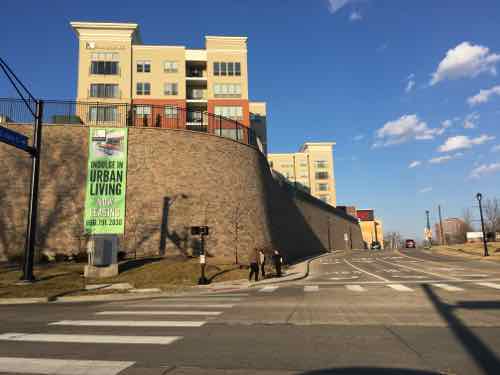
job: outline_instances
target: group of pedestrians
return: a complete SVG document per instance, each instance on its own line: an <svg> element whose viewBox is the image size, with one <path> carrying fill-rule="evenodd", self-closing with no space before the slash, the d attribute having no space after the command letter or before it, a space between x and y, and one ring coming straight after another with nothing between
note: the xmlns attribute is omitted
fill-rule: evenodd
<svg viewBox="0 0 500 375"><path fill-rule="evenodd" d="M265 270L265 266L268 259L268 255L261 249L254 249L250 257L250 269L249 280L250 282L254 276L255 281L259 281L259 271L263 279L266 275ZM272 256L272 261L274 265L276 272L276 277L281 277L282 273L281 269L283 262L283 258L278 250L274 250Z"/></svg>

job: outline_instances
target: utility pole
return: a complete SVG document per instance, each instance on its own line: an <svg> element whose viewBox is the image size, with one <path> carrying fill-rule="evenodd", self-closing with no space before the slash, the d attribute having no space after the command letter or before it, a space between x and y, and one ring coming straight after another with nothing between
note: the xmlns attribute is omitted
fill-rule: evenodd
<svg viewBox="0 0 500 375"><path fill-rule="evenodd" d="M440 225L439 223L440 229L441 245L446 245L446 240L444 235L443 226L442 220L441 207L439 204L438 207L439 219Z"/></svg>
<svg viewBox="0 0 500 375"><path fill-rule="evenodd" d="M483 238L484 252L484 256L489 256L487 242L485 229L484 222L482 207L482 195L481 193L477 193L476 196L477 199L479 204L480 215L481 223Z"/></svg>
<svg viewBox="0 0 500 375"><path fill-rule="evenodd" d="M427 245L429 249L432 247L432 234L430 224L430 219L429 214L430 214L429 210L425 210L426 216L427 223L426 225L427 231L427 235L426 237L427 241Z"/></svg>

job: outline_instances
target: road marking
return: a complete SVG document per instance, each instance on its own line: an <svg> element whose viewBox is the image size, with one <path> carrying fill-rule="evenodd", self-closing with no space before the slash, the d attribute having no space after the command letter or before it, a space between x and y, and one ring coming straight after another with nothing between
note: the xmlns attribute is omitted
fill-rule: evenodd
<svg viewBox="0 0 500 375"><path fill-rule="evenodd" d="M413 289L410 288L404 285L400 284L387 284L387 286L397 291L406 292L413 292Z"/></svg>
<svg viewBox="0 0 500 375"><path fill-rule="evenodd" d="M464 289L459 287L447 284L441 283L435 283L437 284L432 284L432 285L443 289L447 291L455 292L460 291L464 291Z"/></svg>
<svg viewBox="0 0 500 375"><path fill-rule="evenodd" d="M390 282L389 280L382 277L369 272L362 269L352 264L348 261L345 259L344 258L344 262L352 267L357 270L364 273L376 278L382 281L389 282Z"/></svg>
<svg viewBox="0 0 500 375"><path fill-rule="evenodd" d="M2 372L7 372L27 374L76 375L90 374L97 375L114 375L135 364L135 362L125 361L108 361L86 360L73 360L13 357L0 357L0 368Z"/></svg>
<svg viewBox="0 0 500 375"><path fill-rule="evenodd" d="M208 304L204 303L200 304L181 304L177 303L169 304L165 303L163 304L128 304L112 305L114 306L133 307L137 307L139 306L143 308L166 308L164 307L173 308L193 308L191 307L198 308L202 307L205 308L230 308L234 307L234 304Z"/></svg>
<svg viewBox="0 0 500 375"><path fill-rule="evenodd" d="M227 293L211 292L214 294L203 294L199 296L204 297L211 297L209 298L218 297L231 297L235 298L240 297L247 297L250 295L246 293Z"/></svg>
<svg viewBox="0 0 500 375"><path fill-rule="evenodd" d="M133 327L199 327L203 326L207 322L203 321L140 321L136 320L132 321L108 320L63 320L61 321L49 323L49 325L76 326L101 326L118 327L122 326Z"/></svg>
<svg viewBox="0 0 500 375"><path fill-rule="evenodd" d="M360 285L345 285L346 288L351 291L358 292L362 292L366 291L366 289Z"/></svg>
<svg viewBox="0 0 500 375"><path fill-rule="evenodd" d="M489 282L480 282L482 283L478 283L476 284L482 286L496 289L500 289L500 284L493 283Z"/></svg>
<svg viewBox="0 0 500 375"><path fill-rule="evenodd" d="M241 298L219 297L213 296L215 297L211 297L189 298L177 298L159 299L155 299L156 302L238 302L242 300Z"/></svg>
<svg viewBox="0 0 500 375"><path fill-rule="evenodd" d="M397 266L405 268L413 271L422 273L429 274L433 276L441 278L445 278L447 277L454 280L458 281L459 279L449 275L445 276L432 272L426 271L416 268L411 267L404 265L394 263L379 259L380 262L388 263L388 264Z"/></svg>
<svg viewBox="0 0 500 375"><path fill-rule="evenodd" d="M179 336L132 336L110 335L89 335L57 334L34 334L12 333L6 333L4 334L0 334L0 340L5 341L25 341L48 342L81 343L124 344L154 344L167 345L172 343L177 340L183 338Z"/></svg>
<svg viewBox="0 0 500 375"><path fill-rule="evenodd" d="M307 285L305 286L304 287L304 292L318 292L319 290L319 286L317 285Z"/></svg>
<svg viewBox="0 0 500 375"><path fill-rule="evenodd" d="M350 280L357 279L360 277L358 276L353 276L355 275L351 276L337 277L332 277L328 279L332 280Z"/></svg>
<svg viewBox="0 0 500 375"><path fill-rule="evenodd" d="M208 316L212 316L219 315L223 312L211 311L179 311L171 310L169 311L105 311L94 313L97 315L189 315Z"/></svg>
<svg viewBox="0 0 500 375"><path fill-rule="evenodd" d="M463 275L458 275L456 276L465 277L475 277L480 278L489 277L489 275L485 274L465 274Z"/></svg>
<svg viewBox="0 0 500 375"><path fill-rule="evenodd" d="M278 286L266 286L262 288L258 291L261 292L266 292L268 293L273 292L278 289Z"/></svg>

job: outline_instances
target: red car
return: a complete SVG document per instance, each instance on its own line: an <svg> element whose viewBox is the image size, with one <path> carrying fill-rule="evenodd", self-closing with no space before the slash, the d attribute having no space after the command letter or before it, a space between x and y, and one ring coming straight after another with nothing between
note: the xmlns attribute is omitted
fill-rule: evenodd
<svg viewBox="0 0 500 375"><path fill-rule="evenodd" d="M415 248L416 246L415 240L411 239L406 239L405 242L405 248Z"/></svg>

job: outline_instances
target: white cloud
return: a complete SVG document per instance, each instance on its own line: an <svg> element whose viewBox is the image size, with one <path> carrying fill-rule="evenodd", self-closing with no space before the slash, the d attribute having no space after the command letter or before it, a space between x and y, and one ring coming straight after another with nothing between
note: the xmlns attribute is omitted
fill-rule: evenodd
<svg viewBox="0 0 500 375"><path fill-rule="evenodd" d="M365 138L365 135L363 134L359 134L353 137L354 142L355 141L360 141Z"/></svg>
<svg viewBox="0 0 500 375"><path fill-rule="evenodd" d="M453 155L446 155L438 157L431 158L428 162L431 164L440 164L457 158L463 156L463 153L456 153Z"/></svg>
<svg viewBox="0 0 500 375"><path fill-rule="evenodd" d="M469 177L472 178L479 178L485 175L494 173L499 172L500 172L500 163L493 163L489 164L483 164L475 168L470 172Z"/></svg>
<svg viewBox="0 0 500 375"><path fill-rule="evenodd" d="M420 188L419 193L427 193L432 191L433 190L432 187L426 187L421 189Z"/></svg>
<svg viewBox="0 0 500 375"><path fill-rule="evenodd" d="M450 128L453 124L453 121L448 119L446 120L444 120L441 124L442 129L446 129Z"/></svg>
<svg viewBox="0 0 500 375"><path fill-rule="evenodd" d="M354 0L328 0L328 6L330 13L334 14L335 13L349 3L350 3Z"/></svg>
<svg viewBox="0 0 500 375"><path fill-rule="evenodd" d="M406 94L407 93L411 92L415 85L415 81L413 80L409 80L407 83L405 90Z"/></svg>
<svg viewBox="0 0 500 375"><path fill-rule="evenodd" d="M489 136L485 134L475 138L470 138L467 136L460 135L451 137L448 138L443 145L439 146L438 151L443 152L448 152L457 150L462 149L467 149L472 147L475 145L479 145L494 139L496 138L493 136Z"/></svg>
<svg viewBox="0 0 500 375"><path fill-rule="evenodd" d="M500 152L500 144L496 145L491 148L491 152Z"/></svg>
<svg viewBox="0 0 500 375"><path fill-rule="evenodd" d="M465 118L463 127L466 129L473 129L477 127L477 123L480 117L480 116L478 113L474 112L475 113L468 114Z"/></svg>
<svg viewBox="0 0 500 375"><path fill-rule="evenodd" d="M388 47L389 46L388 43L385 43L381 44L381 45L377 47L376 51L378 52L382 52L386 50Z"/></svg>
<svg viewBox="0 0 500 375"><path fill-rule="evenodd" d="M408 168L413 169L411 168L415 168L420 165L421 165L421 161L413 161L409 164Z"/></svg>
<svg viewBox="0 0 500 375"><path fill-rule="evenodd" d="M495 65L500 61L500 55L490 52L489 48L481 45L474 45L468 42L463 42L454 48L447 51L445 58L439 64L437 69L432 75L430 85L434 85L437 83L446 79L455 79L468 77L471 78L485 72L495 75L497 73Z"/></svg>
<svg viewBox="0 0 500 375"><path fill-rule="evenodd" d="M402 115L399 119L385 123L383 127L377 130L376 135L377 140L373 145L374 148L384 146L399 144L412 140L429 140L434 139L435 136L442 134L444 130L437 128L429 128L425 122L420 120L416 114L412 114L410 115Z"/></svg>
<svg viewBox="0 0 500 375"><path fill-rule="evenodd" d="M467 101L470 106L474 106L480 104L488 102L491 97L495 95L499 95L500 97L500 85L496 85L498 86L491 87L490 89L481 89L478 94L468 98Z"/></svg>
<svg viewBox="0 0 500 375"><path fill-rule="evenodd" d="M362 20L363 17L362 16L360 12L356 11L353 11L350 13L349 20L353 22Z"/></svg>

